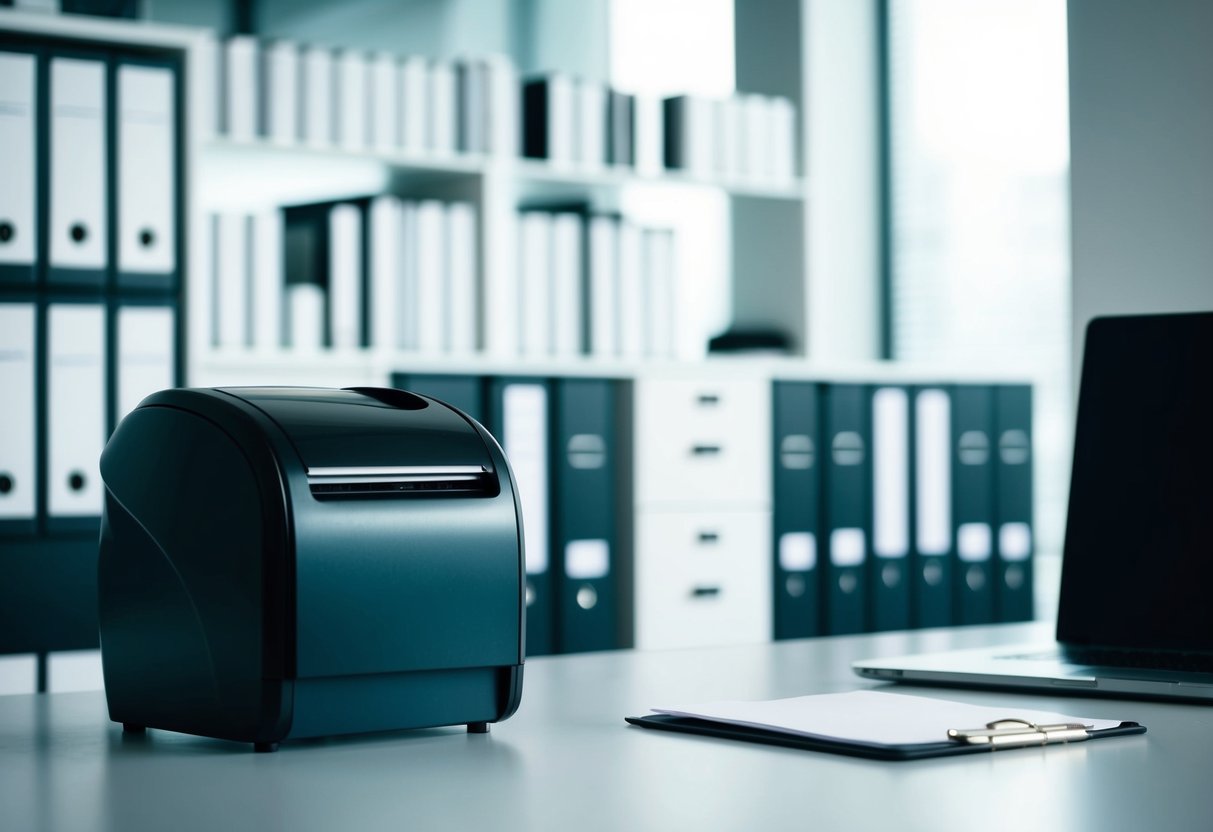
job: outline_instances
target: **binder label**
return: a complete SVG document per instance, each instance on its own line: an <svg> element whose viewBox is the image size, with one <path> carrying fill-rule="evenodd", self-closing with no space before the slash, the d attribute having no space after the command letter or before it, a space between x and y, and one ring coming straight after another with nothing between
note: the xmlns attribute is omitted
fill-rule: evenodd
<svg viewBox="0 0 1213 832"><path fill-rule="evenodd" d="M864 530L859 528L838 528L831 532L830 562L837 567L850 567L862 565L865 561L866 545Z"/></svg>
<svg viewBox="0 0 1213 832"><path fill-rule="evenodd" d="M779 546L779 564L781 569L788 572L809 571L815 568L817 555L815 535L811 532L793 532L780 535Z"/></svg>
<svg viewBox="0 0 1213 832"><path fill-rule="evenodd" d="M982 562L990 559L992 548L992 533L990 525L986 523L965 523L960 525L957 531L957 551L959 559L966 562Z"/></svg>
<svg viewBox="0 0 1213 832"><path fill-rule="evenodd" d="M593 580L606 577L609 571L609 543L605 540L572 540L565 547L565 572L568 577L575 580Z"/></svg>
<svg viewBox="0 0 1213 832"><path fill-rule="evenodd" d="M1031 551L1031 529L1028 523L1020 522L1011 522L1002 524L999 530L999 550L1001 558L1005 561L1024 561L1029 558Z"/></svg>

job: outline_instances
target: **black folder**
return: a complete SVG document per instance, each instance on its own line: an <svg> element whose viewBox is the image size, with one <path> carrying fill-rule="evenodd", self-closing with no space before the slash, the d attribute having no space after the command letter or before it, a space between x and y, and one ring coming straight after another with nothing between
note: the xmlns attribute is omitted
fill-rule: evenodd
<svg viewBox="0 0 1213 832"><path fill-rule="evenodd" d="M825 556L821 562L826 633L831 635L864 632L868 627L868 587L867 566L870 555L870 544L867 538L870 488L870 443L867 389L864 385L833 384L825 386L823 394L823 437L825 441L824 486L822 540Z"/></svg>
<svg viewBox="0 0 1213 832"><path fill-rule="evenodd" d="M776 381L773 386L773 472L773 592L774 638L781 639L817 636L821 633L821 623L817 558L819 535L821 453L820 449L818 384L804 381Z"/></svg>
<svg viewBox="0 0 1213 832"><path fill-rule="evenodd" d="M994 620L993 540L994 529L993 452L990 439L993 428L993 390L988 385L955 385L952 392L953 475L954 577L956 608L956 624L967 625L990 623Z"/></svg>
<svg viewBox="0 0 1213 832"><path fill-rule="evenodd" d="M998 621L1020 621L1033 619L1033 567L1031 411L1032 407L1032 388L1028 385L1004 385L996 389L995 430L997 449L994 457L997 531L995 537L995 612Z"/></svg>

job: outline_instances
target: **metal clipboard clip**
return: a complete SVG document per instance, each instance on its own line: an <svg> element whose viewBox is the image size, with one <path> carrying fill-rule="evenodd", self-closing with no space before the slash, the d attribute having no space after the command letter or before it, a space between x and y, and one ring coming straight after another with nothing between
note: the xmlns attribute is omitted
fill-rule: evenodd
<svg viewBox="0 0 1213 832"><path fill-rule="evenodd" d="M1026 720L1011 718L988 723L985 728L968 730L949 729L947 733L949 739L963 744L1005 747L1032 745L1043 745L1087 740L1090 735L1087 726L1080 723L1036 724Z"/></svg>

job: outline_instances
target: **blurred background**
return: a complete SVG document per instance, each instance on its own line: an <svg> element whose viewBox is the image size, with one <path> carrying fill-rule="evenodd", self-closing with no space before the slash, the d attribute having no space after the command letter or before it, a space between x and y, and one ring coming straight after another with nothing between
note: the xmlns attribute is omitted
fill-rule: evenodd
<svg viewBox="0 0 1213 832"><path fill-rule="evenodd" d="M1207 180L1209 121L1187 80L1211 76L1191 33L1213 30L1204 4L1026 0L245 0L0 3L0 51L49 69L50 91L9 83L10 113L49 111L49 131L58 130L56 57L81 50L108 73L95 135L118 160L101 181L120 191L111 207L146 198L175 239L168 264L125 264L120 215L96 285L58 277L54 244L29 261L40 304L51 307L82 292L107 309L105 433L148 391L176 384L402 385L452 400L505 437L511 385L544 396L532 443L546 450L521 465L548 472L529 483L543 563L531 564L533 654L625 647L653 649L865 630L1052 617L1055 610L1082 326L1093 314L1211 306L1206 235L1210 200L1182 184L1195 154ZM89 570L97 511L80 506L75 528L57 525L53 500L38 492L25 525L0 541L13 571L0 667L0 692L100 686ZM586 511L587 495L561 496L561 400L575 381L598 385L612 419L597 428L606 448L599 555L574 569L563 518ZM941 484L926 482L929 420L918 406L932 390L952 395ZM134 101L120 68L149 63L173 80L166 98ZM948 561L942 618L927 611L932 585L916 589L920 566L936 555ZM54 482L54 424L25 445L33 468ZM162 311L127 348L120 331L128 305ZM985 467L976 517L956 493L971 461ZM1003 403L1028 384L1024 424L1002 425ZM662 454L689 434L715 463ZM947 531L941 550L922 539L937 502ZM42 412L56 409L52 368L33 396ZM29 286L0 284L17 322ZM49 353L31 347L30 366L54 366L53 333ZM862 530L855 557L833 531ZM876 404L880 390L895 390L890 423ZM848 462L838 436L858 437L858 461ZM1003 478L998 465L1026 464L1027 479ZM854 463L863 476L853 488L838 469ZM813 471L812 482L780 478L783 471ZM172 153L141 156L142 141ZM23 141L13 121L3 141Z"/></svg>

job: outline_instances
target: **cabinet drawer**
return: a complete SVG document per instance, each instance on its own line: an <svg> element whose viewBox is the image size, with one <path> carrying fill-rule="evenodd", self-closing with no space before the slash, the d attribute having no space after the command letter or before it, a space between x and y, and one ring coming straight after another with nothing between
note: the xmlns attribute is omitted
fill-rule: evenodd
<svg viewBox="0 0 1213 832"><path fill-rule="evenodd" d="M656 380L652 379L637 382L635 423L636 495L638 503L692 503L705 500L726 501L753 506L770 504L770 388L765 381Z"/></svg>
<svg viewBox="0 0 1213 832"><path fill-rule="evenodd" d="M765 511L739 512L691 512L641 511L636 517L635 579L636 647L650 649L761 642L771 639L770 513Z"/></svg>

